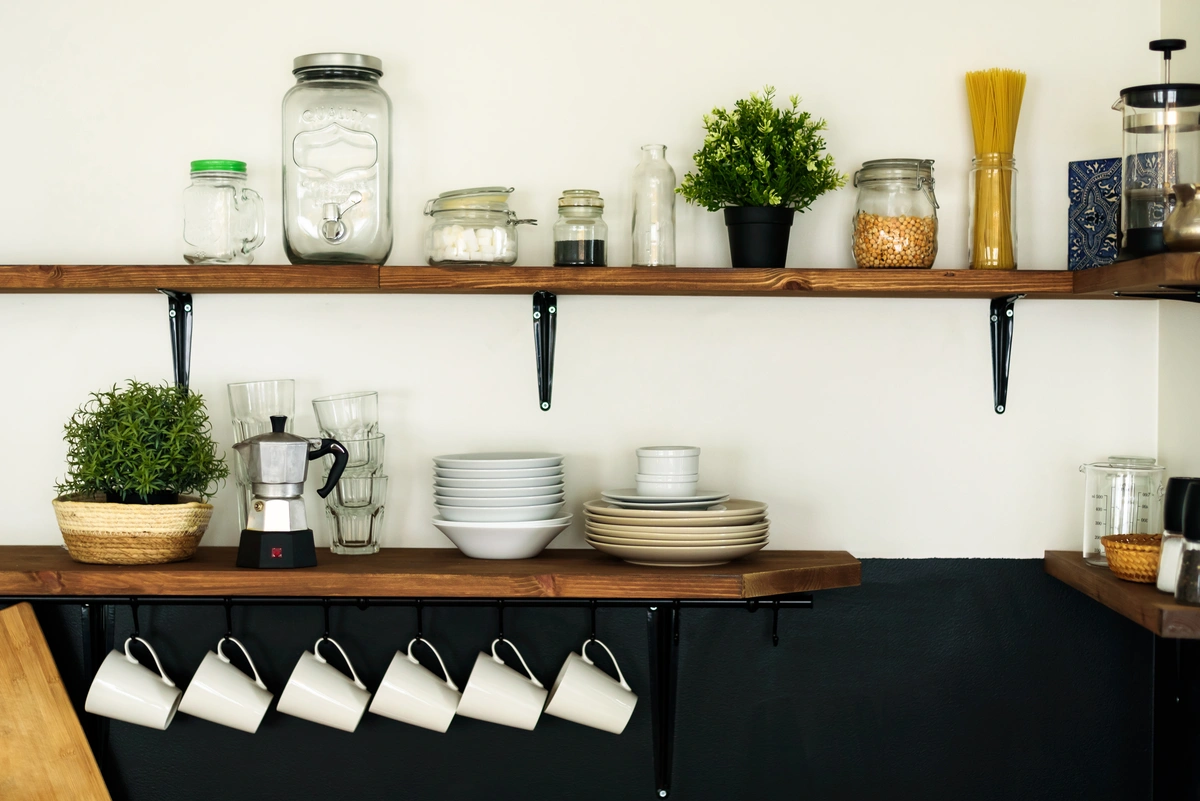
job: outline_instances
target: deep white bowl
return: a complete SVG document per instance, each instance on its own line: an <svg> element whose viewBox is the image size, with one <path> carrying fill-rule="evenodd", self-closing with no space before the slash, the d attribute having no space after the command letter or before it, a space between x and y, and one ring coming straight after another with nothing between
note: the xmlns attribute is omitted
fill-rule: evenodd
<svg viewBox="0 0 1200 801"><path fill-rule="evenodd" d="M465 488L444 486L435 482L434 489L437 494L448 497L475 498L513 498L555 494L563 491L564 486L562 482L535 487L493 488Z"/></svg>
<svg viewBox="0 0 1200 801"><path fill-rule="evenodd" d="M564 501L529 507L464 507L435 505L442 519L448 521L457 522L495 523L500 522L525 522L551 520L565 505Z"/></svg>
<svg viewBox="0 0 1200 801"><path fill-rule="evenodd" d="M569 514L561 518L532 522L502 523L478 523L458 522L435 518L432 523L467 556L480 559L524 559L536 556L559 534L569 526L572 518Z"/></svg>
<svg viewBox="0 0 1200 801"><path fill-rule="evenodd" d="M564 493L558 492L552 494L513 498L465 498L444 496L434 493L435 504L443 506L461 508L465 507L476 508L503 508L540 506L563 501Z"/></svg>
<svg viewBox="0 0 1200 801"><path fill-rule="evenodd" d="M700 448L689 446L654 446L637 449L638 465L638 472L647 475L685 475L698 473Z"/></svg>
<svg viewBox="0 0 1200 801"><path fill-rule="evenodd" d="M637 494L653 497L688 497L695 494L698 483L698 475L647 475L639 473L635 477Z"/></svg>

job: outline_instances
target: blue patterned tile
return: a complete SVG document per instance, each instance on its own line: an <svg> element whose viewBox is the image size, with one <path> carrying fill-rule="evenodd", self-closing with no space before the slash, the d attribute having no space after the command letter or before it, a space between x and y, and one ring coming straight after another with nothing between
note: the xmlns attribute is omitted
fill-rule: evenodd
<svg viewBox="0 0 1200 801"><path fill-rule="evenodd" d="M1117 258L1120 224L1121 160L1117 158L1069 162L1068 175L1069 208L1068 227L1068 266L1070 270L1080 270L1113 263Z"/></svg>

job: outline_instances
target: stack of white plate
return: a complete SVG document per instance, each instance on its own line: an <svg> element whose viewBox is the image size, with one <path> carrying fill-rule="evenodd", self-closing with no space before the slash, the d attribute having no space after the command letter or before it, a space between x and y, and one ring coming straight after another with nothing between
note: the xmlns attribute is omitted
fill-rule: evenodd
<svg viewBox="0 0 1200 801"><path fill-rule="evenodd" d="M766 504L756 501L735 499L690 509L654 507L646 508L604 500L590 501L584 504L586 523L585 530L588 543L598 550L639 565L690 567L722 564L765 548L769 538L769 523Z"/></svg>
<svg viewBox="0 0 1200 801"><path fill-rule="evenodd" d="M564 506L563 455L547 453L470 453L434 457L435 507L439 513L433 522L464 554L477 558L504 559L528 558L537 554L570 523L571 515L559 516Z"/></svg>

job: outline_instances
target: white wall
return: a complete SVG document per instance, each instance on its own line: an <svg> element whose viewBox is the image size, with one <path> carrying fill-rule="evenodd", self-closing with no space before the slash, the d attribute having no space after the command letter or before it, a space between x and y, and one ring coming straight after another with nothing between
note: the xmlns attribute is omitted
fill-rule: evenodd
<svg viewBox="0 0 1200 801"><path fill-rule="evenodd" d="M8 191L0 194L0 263L179 263L180 196L190 158L242 157L268 203L268 237L258 261L283 262L279 217L279 101L289 85L292 56L328 48L380 55L395 108L395 264L418 263L423 201L446 189L492 183L516 185L515 210L543 222L522 239L521 264L547 264L555 198L564 187L593 186L607 198L614 264L628 263L628 181L641 143L661 140L681 176L701 138L700 115L769 81L830 121L829 146L845 171L872 157L916 156L936 159L942 225L940 267L962 266L970 134L962 72L990 66L1022 67L1030 75L1019 135L1021 266L1065 267L1066 161L1120 153L1118 117L1108 109L1120 86L1155 79L1157 67L1144 45L1160 31L1156 0L1045 3L1023 0L1004 5L959 0L741 3L616 1L585 7L546 2L355 3L292 2L122 3L122 19L98 4L51 2L8 9L0 34L0 105L9 121L0 134ZM1009 412L993 414L985 301L562 297L553 411L538 412L527 297L197 296L193 387L206 395L224 446L231 445L224 386L228 381L290 376L299 381L299 431L314 431L308 400L321 393L367 387L381 390L392 478L387 545L447 545L430 525L429 462L434 453L493 447L555 448L567 453L571 504L631 480L633 447L668 440L702 445L704 483L771 503L776 548L845 548L861 556L1039 556L1044 548L1078 548L1079 463L1116 452L1155 453L1158 326L1155 304L1019 302ZM49 500L63 465L62 424L90 390L130 377L159 381L171 376L164 300L157 296L0 296L0 362L11 457L0 465L5 507L0 542L57 542ZM793 230L792 266L847 267L852 189L821 199ZM728 266L721 216L680 206L679 256L683 265ZM232 544L239 528L232 493L223 490L207 544ZM582 533L573 529L555 544L579 547ZM309 516L324 523L312 492Z"/></svg>
<svg viewBox="0 0 1200 801"><path fill-rule="evenodd" d="M1161 11L1161 37L1166 38L1182 38L1188 42L1188 48L1173 54L1172 82L1200 82L1200 3L1195 0L1162 0Z"/></svg>

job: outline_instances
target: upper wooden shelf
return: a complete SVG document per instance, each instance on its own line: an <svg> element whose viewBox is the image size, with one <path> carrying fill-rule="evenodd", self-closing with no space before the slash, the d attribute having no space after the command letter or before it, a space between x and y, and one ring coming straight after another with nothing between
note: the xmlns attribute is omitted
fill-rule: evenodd
<svg viewBox="0 0 1200 801"><path fill-rule="evenodd" d="M318 567L292 570L259 570L235 568L236 548L202 546L192 560L162 565L126 566L91 565L74 562L60 546L0 546L0 596L200 596L562 598L633 599L745 599L860 585L860 562L846 552L766 550L719 567L659 568L634 566L592 550L553 549L527 560L500 561L470 559L455 549L388 548L373 556L340 556L321 551Z"/></svg>
<svg viewBox="0 0 1200 801"><path fill-rule="evenodd" d="M1200 254L1167 254L1081 272L1021 270L1014 271L842 269L779 269L466 267L339 265L228 266L216 265L121 266L115 265L50 265L0 266L0 292L133 292L169 289L192 292L306 292L530 294L541 289L562 294L625 295L702 295L796 297L819 296L850 297L990 298L1021 294L1031 298L1112 298L1115 291L1138 293L1200 289Z"/></svg>
<svg viewBox="0 0 1200 801"><path fill-rule="evenodd" d="M1177 604L1171 595L1158 591L1155 585L1130 582L1119 579L1107 568L1088 565L1083 559L1081 552L1061 551L1046 551L1044 565L1046 572L1156 634L1164 638L1200 639L1200 607Z"/></svg>

